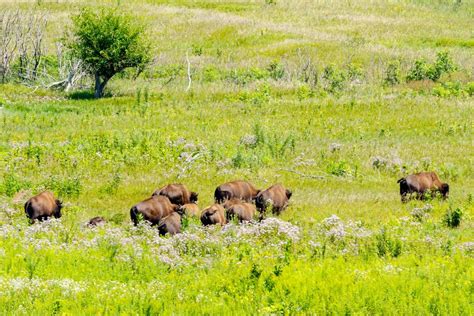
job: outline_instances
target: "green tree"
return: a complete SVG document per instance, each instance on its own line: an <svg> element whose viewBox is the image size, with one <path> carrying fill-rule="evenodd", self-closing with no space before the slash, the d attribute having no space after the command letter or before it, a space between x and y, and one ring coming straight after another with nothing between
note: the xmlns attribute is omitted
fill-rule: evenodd
<svg viewBox="0 0 474 316"><path fill-rule="evenodd" d="M84 9L77 15L72 17L73 22L71 36L66 41L67 46L70 48L74 56L82 60L86 68L95 78L95 97L99 98L103 96L104 89L109 80L116 74L121 72L127 68L136 68L139 74L150 60L149 50L149 45L146 37L144 25L140 23L133 17L123 13L119 13L115 10L103 9L99 12L93 12L88 9Z"/></svg>

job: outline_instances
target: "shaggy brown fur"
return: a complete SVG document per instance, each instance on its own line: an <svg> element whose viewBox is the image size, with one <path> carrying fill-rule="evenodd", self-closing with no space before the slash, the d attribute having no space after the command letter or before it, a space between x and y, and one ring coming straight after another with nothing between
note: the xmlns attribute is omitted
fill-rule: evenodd
<svg viewBox="0 0 474 316"><path fill-rule="evenodd" d="M201 221L204 226L216 224L225 225L226 223L225 215L225 211L223 207L219 204L212 204L214 205L208 207L202 211L201 217Z"/></svg>
<svg viewBox="0 0 474 316"><path fill-rule="evenodd" d="M198 198L198 194L189 190L184 184L169 184L157 190L156 189L152 196L160 195L167 196L172 203L178 205L182 205L190 203L197 203Z"/></svg>
<svg viewBox="0 0 474 316"><path fill-rule="evenodd" d="M36 219L42 221L52 216L56 218L60 218L61 216L62 202L54 198L53 192L45 191L31 198L26 202L24 206L25 212L31 223L33 223Z"/></svg>
<svg viewBox="0 0 474 316"><path fill-rule="evenodd" d="M239 222L250 221L252 220L255 213L256 209L255 205L247 202L245 202L239 199L235 199L227 200L223 205L225 209L226 213L226 217L227 221L229 221L236 217L238 218Z"/></svg>
<svg viewBox="0 0 474 316"><path fill-rule="evenodd" d="M229 199L236 198L241 199L248 202L252 202L255 198L259 192L252 184L246 181L238 180L223 184L217 187L214 195L216 203L222 203Z"/></svg>
<svg viewBox="0 0 474 316"><path fill-rule="evenodd" d="M263 191L258 194L256 198L256 207L260 213L260 217L263 218L264 215L268 206L272 205L272 212L277 215L278 215L288 206L288 202L293 193L289 189L285 189L284 185L276 184Z"/></svg>
<svg viewBox="0 0 474 316"><path fill-rule="evenodd" d="M167 196L156 195L158 196L153 196L137 204L131 208L130 213L131 219L136 226L140 219L140 213L143 217L143 219L149 221L153 225L158 224L161 219L178 210L178 206L171 203Z"/></svg>
<svg viewBox="0 0 474 316"><path fill-rule="evenodd" d="M180 208L180 209L186 216L193 217L199 217L200 215L200 210L197 204L193 203L187 203L189 204L182 205Z"/></svg>
<svg viewBox="0 0 474 316"><path fill-rule="evenodd" d="M93 218L88 221L87 226L92 227L104 225L106 222L106 220L102 217L98 216Z"/></svg>
<svg viewBox="0 0 474 316"><path fill-rule="evenodd" d="M397 181L400 185L400 193L402 202L406 202L412 197L422 200L425 198L428 192L433 198L438 192L442 195L443 199L447 198L449 194L449 184L441 182L438 176L435 172L420 172L422 173L413 174L406 177L402 178Z"/></svg>
<svg viewBox="0 0 474 316"><path fill-rule="evenodd" d="M158 228L160 235L164 235L168 232L171 236L177 234L181 232L181 224L182 214L178 212L174 212L169 215L161 219L158 225Z"/></svg>

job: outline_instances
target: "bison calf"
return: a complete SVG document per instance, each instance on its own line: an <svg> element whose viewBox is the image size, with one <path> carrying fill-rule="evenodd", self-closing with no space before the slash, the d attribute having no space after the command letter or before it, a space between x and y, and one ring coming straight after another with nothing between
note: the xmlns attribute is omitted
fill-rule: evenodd
<svg viewBox="0 0 474 316"><path fill-rule="evenodd" d="M443 199L447 198L449 194L449 184L441 182L438 176L435 172L420 172L422 173L413 174L400 179L396 182L400 184L400 193L402 202L406 202L413 196L417 199L423 200L426 196L425 195L429 193L432 197L438 192L442 195Z"/></svg>
<svg viewBox="0 0 474 316"><path fill-rule="evenodd" d="M288 202L293 193L289 189L285 189L284 185L276 184L263 191L258 194L256 198L256 207L260 213L260 217L263 218L268 206L272 206L272 212L277 215L278 215L288 206Z"/></svg>
<svg viewBox="0 0 474 316"><path fill-rule="evenodd" d="M46 191L30 198L24 205L25 212L31 223L33 223L36 219L42 221L47 219L52 216L56 218L60 218L61 216L62 202L54 197L53 193Z"/></svg>
<svg viewBox="0 0 474 316"><path fill-rule="evenodd" d="M201 216L201 221L204 226L216 224L225 225L226 223L225 215L225 211L223 207L219 204L215 204L203 210Z"/></svg>
<svg viewBox="0 0 474 316"><path fill-rule="evenodd" d="M181 232L181 222L183 213L180 211L176 211L178 212L174 212L167 216L161 219L158 225L159 234L164 236L167 232L171 235L173 235L177 234Z"/></svg>
<svg viewBox="0 0 474 316"><path fill-rule="evenodd" d="M182 205L190 203L197 203L198 198L198 194L196 192L192 192L183 184L170 184L158 189L151 195L154 196L160 195L168 197L171 203L178 205Z"/></svg>
<svg viewBox="0 0 474 316"><path fill-rule="evenodd" d="M194 203L190 203L180 206L180 208L181 212L187 216L192 217L199 217L200 215L200 211L198 205Z"/></svg>
<svg viewBox="0 0 474 316"><path fill-rule="evenodd" d="M131 219L136 226L142 216L144 220L148 221L153 225L158 224L161 219L169 215L178 209L177 205L171 203L167 196L156 195L149 198L135 205L131 208L130 213Z"/></svg>
<svg viewBox="0 0 474 316"><path fill-rule="evenodd" d="M238 199L234 199L228 200L223 205L226 212L226 220L231 221L235 216L241 222L247 221L251 221L256 211L256 208L254 204L248 203Z"/></svg>
<svg viewBox="0 0 474 316"><path fill-rule="evenodd" d="M94 227L103 225L107 222L106 221L103 217L98 216L89 220L87 224L88 227Z"/></svg>
<svg viewBox="0 0 474 316"><path fill-rule="evenodd" d="M255 198L259 192L252 184L246 181L238 180L223 184L217 187L214 194L216 204L217 203L222 203L233 198L241 199L248 202L252 202Z"/></svg>

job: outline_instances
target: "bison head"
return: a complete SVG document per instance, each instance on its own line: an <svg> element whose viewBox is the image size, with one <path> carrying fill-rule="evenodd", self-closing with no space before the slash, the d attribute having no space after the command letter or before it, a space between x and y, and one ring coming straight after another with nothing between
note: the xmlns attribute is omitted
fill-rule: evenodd
<svg viewBox="0 0 474 316"><path fill-rule="evenodd" d="M449 195L449 185L447 183L443 183L440 188L439 190L444 199L446 199Z"/></svg>
<svg viewBox="0 0 474 316"><path fill-rule="evenodd" d="M193 203L197 203L198 201L198 193L194 192L191 192L190 198L190 202Z"/></svg>

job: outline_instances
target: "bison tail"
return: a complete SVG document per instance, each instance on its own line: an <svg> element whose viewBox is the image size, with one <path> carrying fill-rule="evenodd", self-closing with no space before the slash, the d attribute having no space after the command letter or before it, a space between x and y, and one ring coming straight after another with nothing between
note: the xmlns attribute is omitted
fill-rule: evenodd
<svg viewBox="0 0 474 316"><path fill-rule="evenodd" d="M29 215L29 211L28 213L31 204L30 201L27 201L24 205L24 209L26 214Z"/></svg>

